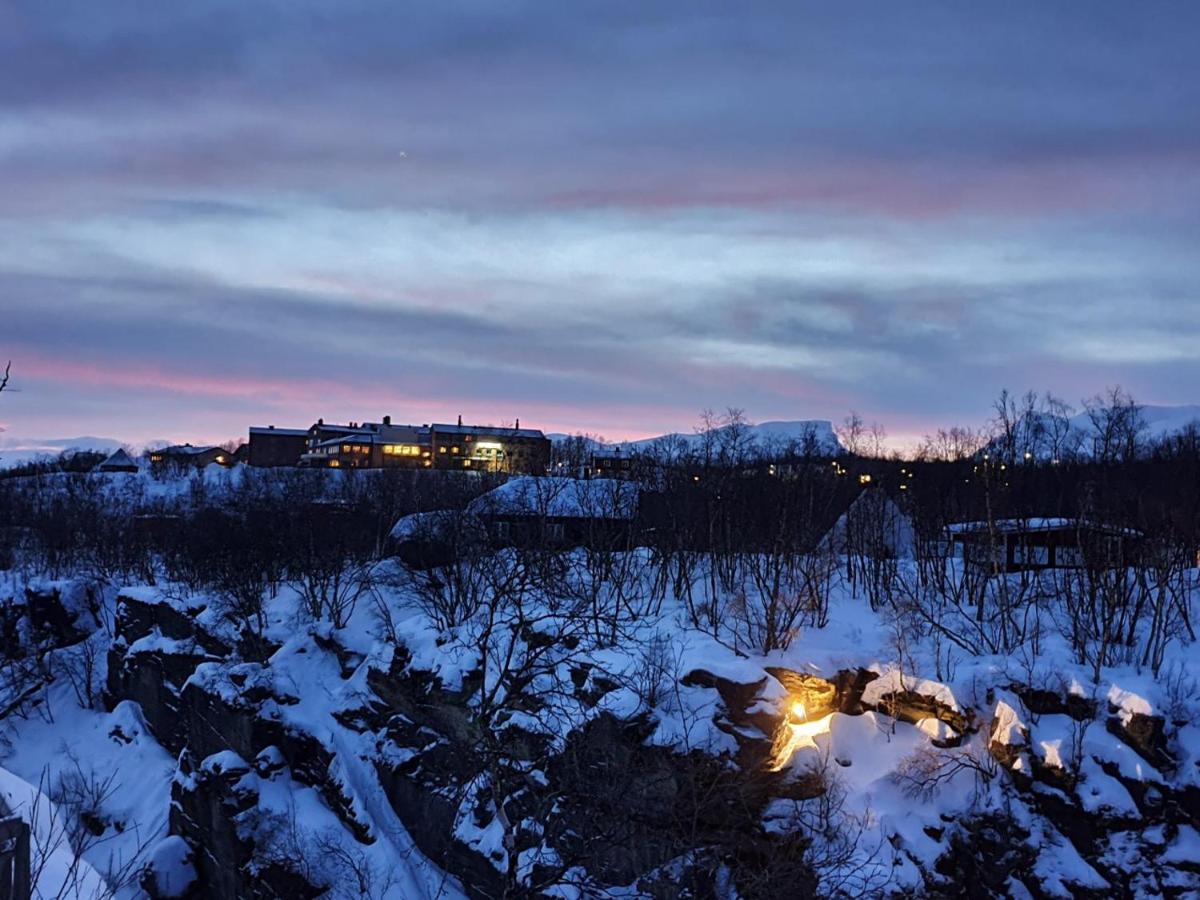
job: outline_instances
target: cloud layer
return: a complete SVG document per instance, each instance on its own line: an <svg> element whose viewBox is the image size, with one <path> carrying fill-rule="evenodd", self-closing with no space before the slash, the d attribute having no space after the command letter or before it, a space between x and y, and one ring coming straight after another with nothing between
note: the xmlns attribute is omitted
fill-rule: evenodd
<svg viewBox="0 0 1200 900"><path fill-rule="evenodd" d="M1200 66L1193 48L1200 12L1181 4L892 5L867 13L802 5L445 3L410 9L397 4L26 3L0 9L0 357L12 356L19 391L5 396L0 415L14 434L221 439L253 423L303 424L315 418L516 418L554 430L588 428L617 438L691 426L700 407L744 406L753 418L840 417L853 406L903 432L981 415L1000 386L1052 388L1072 399L1119 380L1151 403L1195 402L1200 376L1200 261Z"/></svg>

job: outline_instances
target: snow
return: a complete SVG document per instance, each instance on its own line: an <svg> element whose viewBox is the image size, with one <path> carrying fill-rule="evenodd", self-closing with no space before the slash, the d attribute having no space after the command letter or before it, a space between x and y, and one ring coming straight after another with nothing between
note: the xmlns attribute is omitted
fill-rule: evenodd
<svg viewBox="0 0 1200 900"><path fill-rule="evenodd" d="M694 584L698 605L725 604L715 622L694 625L684 599L669 594L613 640L587 640L574 658L550 656L540 689L569 683L571 662L586 662L590 687L603 678L615 684L591 707L547 716L518 711L509 721L561 744L572 729L599 713L649 717L651 743L683 752L700 749L736 760L739 746L719 691L678 680L697 669L746 687L746 711L782 725L774 736L740 725L740 737L777 738L775 764L787 780L820 775L840 802L840 820L857 838L847 865L886 872L887 889L901 896L919 891L960 824L981 811L1012 809L1038 853L1030 873L1047 896L1106 890L1102 877L1000 769L986 779L968 764L956 769L928 795L906 789L905 773L928 762L986 760L989 742L1018 748L1016 768L1062 787L1046 788L1084 812L1118 820L1131 836L1113 840L1107 852L1124 860L1158 845L1166 862L1198 859L1200 838L1191 827L1137 833L1141 815L1122 779L1175 787L1200 779L1200 735L1194 698L1173 723L1170 693L1161 681L1131 665L1093 669L1078 662L1046 618L1038 657L1024 645L1012 653L945 654L926 636L902 634L891 610L876 610L838 571L831 586L828 625L799 627L788 647L763 655L737 638L732 612L755 597L708 596L711 571L702 563ZM270 600L268 636L280 646L267 662L209 661L197 667L190 682L234 705L245 703L248 690L264 697L259 708L294 733L316 737L332 756L327 773L347 799L350 813L376 841L368 846L356 842L317 790L288 771L279 748L265 748L251 763L229 750L203 759L200 772L243 772L241 785L259 800L238 824L282 852L300 847L311 859L313 877L341 877L319 848L331 842L374 872L391 874L385 897L455 897L460 889L419 852L382 790L374 764L412 761L418 751L342 725L339 714L370 707L369 673L386 670L400 651L450 691L462 689L479 667L480 622L470 620L440 628L415 599L401 569L381 563L378 597L358 610L343 630L305 620L296 591L283 585ZM137 823L137 835L108 826L101 850L83 853L89 871L101 877L149 864L163 893L184 889L192 874L185 846L166 835L171 782L193 784L148 732L138 707L126 701L109 714L81 708L64 680L48 688L51 715L4 721L0 783L33 804L31 789L46 767L48 785L72 774L75 764L115 785L102 805L108 822ZM788 692L766 668L781 667L827 679L861 666L880 675L866 686L862 701L876 711L787 722ZM508 864L503 831L482 778L460 802L454 833L502 868ZM1105 726L1108 704L1121 716L1164 715L1179 771L1160 772ZM1098 719L1083 724L1065 715L1032 715L1016 694L1015 685L1099 699ZM901 691L920 694L978 724L961 735L933 716L912 725L886 716L885 696ZM196 611L197 620L219 627L203 593L172 600L178 586L124 588L127 598ZM665 650L664 688L652 702L631 687L657 640ZM766 810L764 828L811 828L812 807L778 798ZM522 613L547 633L564 626L560 599L531 592ZM578 515L587 508L578 485L623 491L623 482L541 479L546 489L572 492L561 507ZM192 646L154 632L134 642L128 652L192 650ZM1168 654L1183 674L1195 673L1195 646L1175 642ZM519 636L505 625L490 632L494 651L523 650ZM552 858L541 845L519 848L518 871ZM649 579L653 558L641 549L629 560L635 579ZM226 486L256 473L217 470L211 483ZM563 557L566 571L586 574L586 558L581 551ZM512 479L499 492L522 509L521 479ZM386 608L400 645L384 638L377 611ZM507 684L490 670L482 682L502 698ZM79 584L61 582L65 598L79 606ZM346 670L328 647L332 640L352 659ZM439 522L440 513L425 513L404 528ZM127 478L146 487L163 483L140 473ZM912 560L898 560L902 573L915 571ZM540 510L559 509L556 493ZM961 747L939 747L953 737Z"/></svg>
<svg viewBox="0 0 1200 900"><path fill-rule="evenodd" d="M1019 714L1009 702L1002 700L997 703L993 718L991 739L1000 744L1010 746L1025 746L1025 735L1028 731L1028 726L1022 722Z"/></svg>
<svg viewBox="0 0 1200 900"><path fill-rule="evenodd" d="M560 518L631 519L637 514L639 488L635 483L613 479L580 480L562 477L518 476L473 500L466 509L473 515L503 515Z"/></svg>
<svg viewBox="0 0 1200 900"><path fill-rule="evenodd" d="M959 711L960 707L951 688L946 685L929 679L907 676L897 667L888 667L879 677L868 684L863 693L862 699L865 704L873 706L881 704L888 695L906 692L911 692L934 700L953 711Z"/></svg>
<svg viewBox="0 0 1200 900"><path fill-rule="evenodd" d="M154 874L154 885L158 895L165 898L183 896L196 880L197 874L191 860L192 854L191 849L183 838L178 836L169 836L157 844L150 855L149 863Z"/></svg>
<svg viewBox="0 0 1200 900"><path fill-rule="evenodd" d="M1188 825L1181 825L1178 829L1178 834L1163 853L1162 857L1163 861L1188 863L1195 866L1200 866L1200 832Z"/></svg>
<svg viewBox="0 0 1200 900"><path fill-rule="evenodd" d="M390 532L391 538L397 541L426 540L434 540L451 535L457 529L482 535L486 534L482 522L475 516L452 510L444 510L409 514L400 518Z"/></svg>
<svg viewBox="0 0 1200 900"><path fill-rule="evenodd" d="M751 446L761 450L772 449L785 449L790 442L802 443L811 438L820 452L835 455L843 451L834 431L832 423L827 420L797 420L793 421L769 421L745 427L745 437ZM705 438L701 433L674 433L628 442L620 445L630 450L643 452L653 449L655 445L668 442L684 444L694 451L700 448Z"/></svg>

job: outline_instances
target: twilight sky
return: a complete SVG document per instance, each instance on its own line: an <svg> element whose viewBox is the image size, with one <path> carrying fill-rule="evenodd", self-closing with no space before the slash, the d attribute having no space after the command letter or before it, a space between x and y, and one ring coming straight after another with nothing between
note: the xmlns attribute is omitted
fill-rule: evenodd
<svg viewBox="0 0 1200 900"><path fill-rule="evenodd" d="M1200 402L1200 4L1170 2L879 4L584 3L120 2L19 0L0 4L0 361L12 357L16 392L0 397L7 440L95 434L130 439L226 440L253 424L306 425L315 419L500 420L620 438L693 427L701 407L743 406L751 419L840 418L853 407L899 436L982 418L1000 387L1052 389L1074 402L1118 381L1146 403Z"/></svg>

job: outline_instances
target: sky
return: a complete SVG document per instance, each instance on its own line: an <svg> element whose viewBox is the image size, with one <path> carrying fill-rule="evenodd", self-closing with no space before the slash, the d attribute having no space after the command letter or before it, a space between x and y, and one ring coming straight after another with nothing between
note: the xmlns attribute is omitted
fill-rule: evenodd
<svg viewBox="0 0 1200 900"><path fill-rule="evenodd" d="M494 3L122 2L0 3L0 362L12 358L12 388L0 395L4 442L95 435L131 440L225 441L255 423L305 427L315 420L478 421L627 438L694 428L702 408L740 407L751 420L840 418L853 408L898 436L982 421L1000 388L1052 390L1074 403L1118 382L1147 404L1200 403L1200 5L1188 3L709 3Z"/></svg>

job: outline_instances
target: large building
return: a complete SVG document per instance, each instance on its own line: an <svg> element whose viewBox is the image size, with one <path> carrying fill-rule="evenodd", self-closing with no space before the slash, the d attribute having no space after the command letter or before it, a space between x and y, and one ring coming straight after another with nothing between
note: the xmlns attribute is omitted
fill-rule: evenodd
<svg viewBox="0 0 1200 900"><path fill-rule="evenodd" d="M455 424L396 425L387 416L380 422L334 424L319 420L307 430L254 427L249 432L248 463L258 466L295 466L339 468L420 468L470 470L544 475L550 463L551 443L540 430L511 427L464 425L461 419Z"/></svg>

